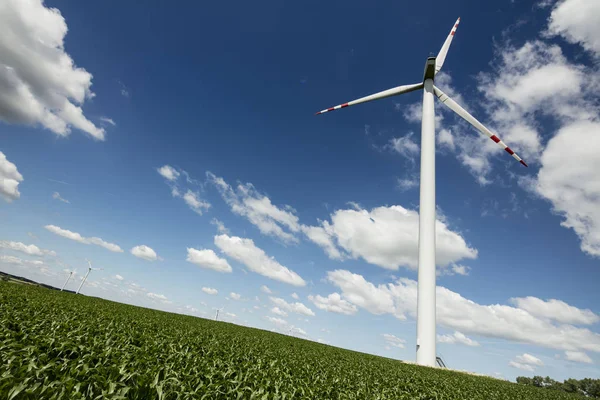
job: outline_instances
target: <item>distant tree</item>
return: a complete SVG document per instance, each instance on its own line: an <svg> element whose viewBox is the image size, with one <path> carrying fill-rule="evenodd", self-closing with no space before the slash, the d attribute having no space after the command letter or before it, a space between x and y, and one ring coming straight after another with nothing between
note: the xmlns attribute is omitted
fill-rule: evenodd
<svg viewBox="0 0 600 400"><path fill-rule="evenodd" d="M532 378L532 382L533 386L539 387L543 387L544 378L540 376L535 376Z"/></svg>

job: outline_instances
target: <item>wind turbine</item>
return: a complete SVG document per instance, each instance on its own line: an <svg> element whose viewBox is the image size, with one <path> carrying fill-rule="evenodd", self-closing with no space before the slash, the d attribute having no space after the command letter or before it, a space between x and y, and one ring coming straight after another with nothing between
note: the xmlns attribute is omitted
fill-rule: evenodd
<svg viewBox="0 0 600 400"><path fill-rule="evenodd" d="M68 276L62 288L61 287L61 291L63 291L70 279L74 274L76 272L73 270L71 271L70 271Z"/></svg>
<svg viewBox="0 0 600 400"><path fill-rule="evenodd" d="M221 309L217 308L216 310L216 314L215 321L218 321L219 312L223 310L225 308L223 307L219 308Z"/></svg>
<svg viewBox="0 0 600 400"><path fill-rule="evenodd" d="M99 270L103 270L103 268L92 268L91 263L90 261L86 259L86 260L88 263L88 270L83 279L79 287L76 292L76 294L79 294L80 291L88 276L92 270L96 271Z"/></svg>
<svg viewBox="0 0 600 400"><path fill-rule="evenodd" d="M436 217L435 194L435 136L434 95L440 99L444 104L478 130L496 143L527 168L526 163L512 150L493 133L437 87L434 84L435 75L440 71L443 65L460 20L459 17L436 57L428 57L425 66L423 81L415 84L399 86L320 111L316 115L371 101L398 95L418 90L424 88L422 115L420 182L419 233L418 291L417 310L417 327L416 354L417 364L431 366L436 366L436 286L435 253L435 225Z"/></svg>

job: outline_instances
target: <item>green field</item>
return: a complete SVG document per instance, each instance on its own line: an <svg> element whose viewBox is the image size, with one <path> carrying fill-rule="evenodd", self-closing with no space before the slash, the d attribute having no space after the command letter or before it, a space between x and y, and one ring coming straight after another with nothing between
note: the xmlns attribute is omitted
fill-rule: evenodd
<svg viewBox="0 0 600 400"><path fill-rule="evenodd" d="M15 283L0 282L0 398L17 399L189 399L486 399L569 399L580 398L544 389L522 386L499 380L443 370L420 367L385 358L354 352L270 332L192 317L157 311Z"/></svg>

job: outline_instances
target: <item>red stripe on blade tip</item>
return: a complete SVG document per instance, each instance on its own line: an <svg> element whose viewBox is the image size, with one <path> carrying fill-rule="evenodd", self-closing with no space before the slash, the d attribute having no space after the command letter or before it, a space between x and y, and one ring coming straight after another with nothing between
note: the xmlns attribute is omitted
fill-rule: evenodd
<svg viewBox="0 0 600 400"><path fill-rule="evenodd" d="M528 165L522 160L520 160L520 163L524 165L526 167L528 167Z"/></svg>
<svg viewBox="0 0 600 400"><path fill-rule="evenodd" d="M496 143L500 142L500 139L495 135L493 135L489 138L492 140Z"/></svg>
<svg viewBox="0 0 600 400"><path fill-rule="evenodd" d="M507 152L511 155L515 154L514 153L514 151L508 147L506 147L505 150Z"/></svg>
<svg viewBox="0 0 600 400"><path fill-rule="evenodd" d="M348 103L345 103L341 105L341 109L342 108L348 107Z"/></svg>

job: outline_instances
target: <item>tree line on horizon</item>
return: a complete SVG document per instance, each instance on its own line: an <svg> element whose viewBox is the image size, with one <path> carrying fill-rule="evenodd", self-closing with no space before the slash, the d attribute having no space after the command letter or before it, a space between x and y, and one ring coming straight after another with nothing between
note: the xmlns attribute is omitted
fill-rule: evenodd
<svg viewBox="0 0 600 400"><path fill-rule="evenodd" d="M532 386L553 390L562 391L568 393L578 394L592 398L600 398L600 379L596 379L586 378L579 380L572 378L565 380L561 382L554 380L547 376L545 377L537 376L531 377L533 378L520 376L516 378L517 384Z"/></svg>

